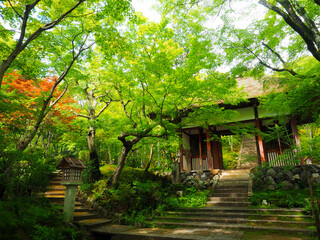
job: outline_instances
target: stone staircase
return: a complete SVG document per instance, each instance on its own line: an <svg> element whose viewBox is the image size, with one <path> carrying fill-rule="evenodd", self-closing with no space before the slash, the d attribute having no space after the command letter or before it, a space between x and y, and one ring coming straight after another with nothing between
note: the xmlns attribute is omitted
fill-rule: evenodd
<svg viewBox="0 0 320 240"><path fill-rule="evenodd" d="M237 207L247 207L251 204L248 199L248 195L249 175L248 170L229 170L227 171L223 171L218 184L215 190L214 195L207 203L208 206L215 206L228 207L232 206Z"/></svg>
<svg viewBox="0 0 320 240"><path fill-rule="evenodd" d="M194 208L182 209L179 211L172 211L168 212L163 216L157 218L154 222L157 226L174 228L175 227L203 228L236 230L243 231L272 231L284 233L303 234L313 235L315 232L314 222L311 216L304 215L302 209L292 209L274 208L270 209L264 208L254 208L250 206L248 192L251 193L251 189L249 174L249 170L224 170L217 185L213 195L209 200L204 208Z"/></svg>
<svg viewBox="0 0 320 240"><path fill-rule="evenodd" d="M92 228L112 223L112 219L107 219L101 216L91 208L87 206L83 203L77 198L75 203L74 220L75 224L83 226L88 228ZM65 195L65 191L66 187L61 184L62 178L62 174L58 172L55 172L47 186L46 192L45 192L44 196L49 199L50 202L62 207L61 208L62 212L64 201Z"/></svg>

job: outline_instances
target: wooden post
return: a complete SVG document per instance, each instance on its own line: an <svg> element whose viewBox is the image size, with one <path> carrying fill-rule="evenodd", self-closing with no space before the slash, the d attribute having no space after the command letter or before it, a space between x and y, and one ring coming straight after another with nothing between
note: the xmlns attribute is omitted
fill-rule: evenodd
<svg viewBox="0 0 320 240"><path fill-rule="evenodd" d="M223 155L222 148L222 144L219 140L218 142L219 156L219 167L220 169L224 169L223 166Z"/></svg>
<svg viewBox="0 0 320 240"><path fill-rule="evenodd" d="M261 163L263 163L267 162L267 159L265 153L263 141L261 136L259 133L258 137L258 141L259 151L260 155ZM255 121L257 129L260 130L261 130L261 127L260 120L258 116L258 111L257 106L254 106Z"/></svg>
<svg viewBox="0 0 320 240"><path fill-rule="evenodd" d="M220 151L219 147L220 149L219 142L217 140L213 140L215 141L212 141L213 160L213 168L216 169L221 169L222 165L221 167L221 162L220 155L221 155ZM216 130L216 127L214 127L213 131L215 134Z"/></svg>
<svg viewBox="0 0 320 240"><path fill-rule="evenodd" d="M208 168L211 169L212 169L212 156L211 143L210 138L209 131L207 128L206 133L206 138L207 150L208 164Z"/></svg>
<svg viewBox="0 0 320 240"><path fill-rule="evenodd" d="M201 131L199 127L199 132L198 137L199 135L199 146L200 160L200 166L202 166L203 165L202 156L201 141Z"/></svg>
<svg viewBox="0 0 320 240"><path fill-rule="evenodd" d="M258 136L255 136L256 146L257 152L258 164L261 165L261 160L259 148L259 142L258 144L259 140L258 142Z"/></svg>
<svg viewBox="0 0 320 240"><path fill-rule="evenodd" d="M181 171L185 170L183 168L183 144L182 131L179 135L180 141L180 153L179 157L180 165L180 171Z"/></svg>
<svg viewBox="0 0 320 240"><path fill-rule="evenodd" d="M219 151L219 146L218 141L214 140L213 143L213 161L214 169L220 169L220 161L219 154L220 156Z"/></svg>
<svg viewBox="0 0 320 240"><path fill-rule="evenodd" d="M293 134L294 140L299 151L301 148L301 144L300 140L297 126L297 122L295 116L292 116L290 120L292 130ZM304 162L303 158L300 158L300 164L304 164Z"/></svg>

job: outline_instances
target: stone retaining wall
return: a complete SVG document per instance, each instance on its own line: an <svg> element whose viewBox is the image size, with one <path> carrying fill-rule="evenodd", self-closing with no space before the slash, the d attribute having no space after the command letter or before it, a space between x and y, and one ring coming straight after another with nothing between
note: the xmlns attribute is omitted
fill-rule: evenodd
<svg viewBox="0 0 320 240"><path fill-rule="evenodd" d="M300 166L274 167L266 167L264 168L258 167L252 170L253 180L253 189L257 190L262 189L267 189L271 190L280 189L288 190L293 189L299 189L297 188L303 189L308 188L307 175L310 179L313 185L314 184L320 183L320 165L303 165L305 166L298 165Z"/></svg>
<svg viewBox="0 0 320 240"><path fill-rule="evenodd" d="M180 174L181 184L182 184L188 187L194 187L200 190L210 188L214 183L218 181L221 171L219 170L193 170L195 171L185 172L181 172Z"/></svg>

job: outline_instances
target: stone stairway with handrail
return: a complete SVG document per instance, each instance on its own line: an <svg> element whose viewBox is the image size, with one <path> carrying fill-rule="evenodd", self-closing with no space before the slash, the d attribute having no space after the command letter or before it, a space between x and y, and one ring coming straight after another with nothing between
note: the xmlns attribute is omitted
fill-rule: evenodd
<svg viewBox="0 0 320 240"><path fill-rule="evenodd" d="M311 216L303 215L303 209L265 208L254 208L250 206L249 196L251 192L250 175L248 170L241 169L239 170L224 170L215 189L213 196L208 199L207 206L200 208L194 208L182 209L178 211L169 211L163 216L157 218L153 221L157 226L164 227L179 227L200 228L223 229L246 231L270 231L286 233L303 234L313 235L315 232L314 222Z"/></svg>
<svg viewBox="0 0 320 240"><path fill-rule="evenodd" d="M74 217L74 221L77 225L81 225L88 228L92 228L112 223L112 220L99 215L98 213L84 203L83 204L77 196L75 204ZM62 211L63 207L65 196L65 191L66 187L61 184L62 179L62 175L60 172L56 172L52 175L51 179L47 185L46 191L44 195L50 202L60 206Z"/></svg>

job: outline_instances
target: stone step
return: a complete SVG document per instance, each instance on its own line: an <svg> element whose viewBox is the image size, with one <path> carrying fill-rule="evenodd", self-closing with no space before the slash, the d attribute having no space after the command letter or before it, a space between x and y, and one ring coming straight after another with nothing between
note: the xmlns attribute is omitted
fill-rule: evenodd
<svg viewBox="0 0 320 240"><path fill-rule="evenodd" d="M53 199L64 199L65 197L65 195L59 194L53 195L55 194L48 194L50 195L45 195L46 198Z"/></svg>
<svg viewBox="0 0 320 240"><path fill-rule="evenodd" d="M45 188L48 190L65 190L66 188L66 186L62 185L49 185Z"/></svg>
<svg viewBox="0 0 320 240"><path fill-rule="evenodd" d="M236 174L234 173L222 173L222 175L220 175L220 179L223 178L221 179L226 178L245 178L249 179L250 175L245 173Z"/></svg>
<svg viewBox="0 0 320 240"><path fill-rule="evenodd" d="M249 179L250 177L250 175L246 174L228 174L224 175L222 175L221 174L220 179Z"/></svg>
<svg viewBox="0 0 320 240"><path fill-rule="evenodd" d="M62 174L55 174L50 177L51 180L56 179L60 180L64 177L63 176Z"/></svg>
<svg viewBox="0 0 320 240"><path fill-rule="evenodd" d="M95 219L99 216L97 214L88 212L74 212L74 220L77 221L89 219Z"/></svg>
<svg viewBox="0 0 320 240"><path fill-rule="evenodd" d="M229 190L230 192L234 192L232 191L238 189L248 190L248 184L244 185L219 185L219 184L216 186L216 190L219 190L217 189L222 190L220 189L225 190Z"/></svg>
<svg viewBox="0 0 320 240"><path fill-rule="evenodd" d="M250 170L251 169L230 169L226 170L223 170L222 173L238 173L243 172L247 173L248 172L249 174Z"/></svg>
<svg viewBox="0 0 320 240"><path fill-rule="evenodd" d="M187 216L199 216L214 217L218 217L239 218L243 218L258 219L283 220L290 219L291 221L300 220L305 220L303 219L309 220L313 220L312 216L308 215L301 215L271 214L260 214L245 212L203 212L182 212L184 211L177 212L173 211L169 211L164 214L170 215Z"/></svg>
<svg viewBox="0 0 320 240"><path fill-rule="evenodd" d="M241 207L222 207L208 206L204 206L206 207L198 208L189 208L181 209L181 211L192 212L203 212L214 213L218 212L223 213L250 213L271 214L275 214L292 215L303 214L304 210L300 208L289 209L281 208L261 208Z"/></svg>
<svg viewBox="0 0 320 240"><path fill-rule="evenodd" d="M241 178L233 177L229 177L227 178L221 178L219 179L219 183L224 182L249 182L249 178Z"/></svg>
<svg viewBox="0 0 320 240"><path fill-rule="evenodd" d="M225 177L221 177L220 176L219 181L248 181L249 179L249 177L247 176L223 176Z"/></svg>
<svg viewBox="0 0 320 240"><path fill-rule="evenodd" d="M64 197L65 193L65 190L51 190L44 193L46 195L63 195Z"/></svg>
<svg viewBox="0 0 320 240"><path fill-rule="evenodd" d="M209 206L226 206L226 207L230 206L235 207L233 206L243 207L250 206L250 202L249 201L245 202L232 202L228 201L230 202L225 201L221 202L217 201L208 201L206 204Z"/></svg>
<svg viewBox="0 0 320 240"><path fill-rule="evenodd" d="M58 199L63 198L64 199L65 198L65 194L60 194L62 193L58 194L59 193L55 194L51 194L53 193L46 194L45 192L45 197L51 199ZM79 200L79 197L76 197L76 200Z"/></svg>
<svg viewBox="0 0 320 240"><path fill-rule="evenodd" d="M49 181L47 185L61 185L61 181Z"/></svg>
<svg viewBox="0 0 320 240"><path fill-rule="evenodd" d="M107 224L111 224L112 222L112 220L111 219L99 218L94 218L96 219L92 219L80 220L76 221L77 224L83 226L85 226L91 228L102 226Z"/></svg>
<svg viewBox="0 0 320 240"><path fill-rule="evenodd" d="M248 188L216 188L214 192L214 194L217 193L248 193Z"/></svg>
<svg viewBox="0 0 320 240"><path fill-rule="evenodd" d="M248 185L241 185L237 186L231 185L220 185L218 184L215 189L216 191L219 190L226 190L230 192L231 193L233 193L233 191L242 190L246 190L248 189Z"/></svg>
<svg viewBox="0 0 320 240"><path fill-rule="evenodd" d="M83 206L83 203L82 203L78 201L75 202L75 207L78 207Z"/></svg>
<svg viewBox="0 0 320 240"><path fill-rule="evenodd" d="M220 179L223 178L244 178L248 179L250 176L249 174L243 173L238 174L232 173L222 173L222 175L220 175Z"/></svg>
<svg viewBox="0 0 320 240"><path fill-rule="evenodd" d="M216 188L216 189L236 189L241 188L239 189L243 188L242 189L246 188L247 190L248 186L248 183L242 184L232 184L234 183L226 184L228 183L221 184L219 183ZM231 191L233 190L229 190Z"/></svg>
<svg viewBox="0 0 320 240"><path fill-rule="evenodd" d="M96 213L90 211L90 209L86 207L81 202L80 203L78 198L76 198L74 213L74 221L79 225L85 226L90 228L94 227L103 226L103 225L112 223L113 222L109 219L101 218L100 219ZM51 180L47 185L47 191L45 192L45 196L47 197L49 201L59 206L60 206L60 212L64 211L63 210L63 206L65 198L65 189L67 188L63 185L61 185L62 177L62 175L56 175L51 178Z"/></svg>
<svg viewBox="0 0 320 240"><path fill-rule="evenodd" d="M196 240L216 240L220 239L229 240L236 240L240 239L243 235L244 231L236 231L219 229L205 228L180 228L176 229L160 228L133 228L129 226L111 224L100 227L94 228L92 230L96 239L109 239L120 240Z"/></svg>
<svg viewBox="0 0 320 240"><path fill-rule="evenodd" d="M217 197L213 196L215 197L210 197L209 199L210 201L223 202L223 201L230 202L248 202L248 197Z"/></svg>
<svg viewBox="0 0 320 240"><path fill-rule="evenodd" d="M247 178L220 178L219 180L219 184L224 183L248 183L249 179Z"/></svg>
<svg viewBox="0 0 320 240"><path fill-rule="evenodd" d="M91 210L90 209L85 207L82 205L80 206L75 206L74 211L75 212L90 212ZM62 207L58 210L61 212L63 211L63 205L58 205Z"/></svg>
<svg viewBox="0 0 320 240"><path fill-rule="evenodd" d="M289 225L298 227L295 225L302 226L314 226L314 222L303 221L299 221L277 220L271 220L259 219L237 218L215 217L200 217L190 216L186 217L176 216L161 216L163 217L158 217L158 219L174 221L175 222L190 222L188 221L195 222L201 222L205 223L207 222L228 223L238 223L259 224L267 224L269 225L274 224L278 226L281 225L286 225L291 224Z"/></svg>
<svg viewBox="0 0 320 240"><path fill-rule="evenodd" d="M224 180L222 178L222 180L218 182L218 185L224 184L225 185L232 185L230 184L237 185L248 185L249 181L247 180L230 180L232 179Z"/></svg>
<svg viewBox="0 0 320 240"><path fill-rule="evenodd" d="M90 212L90 209L82 206L78 206L76 207L75 207L74 211L77 212Z"/></svg>
<svg viewBox="0 0 320 240"><path fill-rule="evenodd" d="M164 226L171 227L169 226L182 227L194 227L201 228L228 229L232 229L255 231L275 231L289 233L295 233L311 235L315 233L316 229L300 228L287 227L269 226L259 226L243 224L234 224L209 222L180 222L160 221L154 221L153 223L159 226Z"/></svg>
<svg viewBox="0 0 320 240"><path fill-rule="evenodd" d="M224 177L234 176L235 177L246 177L250 176L248 173L244 172L221 172L223 173L219 176L223 178Z"/></svg>
<svg viewBox="0 0 320 240"><path fill-rule="evenodd" d="M53 198L48 198L48 199L52 204L59 205L63 205L64 203L64 198L57 199ZM78 201L75 202L75 207L80 206L84 206L83 203L82 203Z"/></svg>
<svg viewBox="0 0 320 240"><path fill-rule="evenodd" d="M213 197L248 197L248 195L247 191L244 193L216 193L216 191L213 195Z"/></svg>

